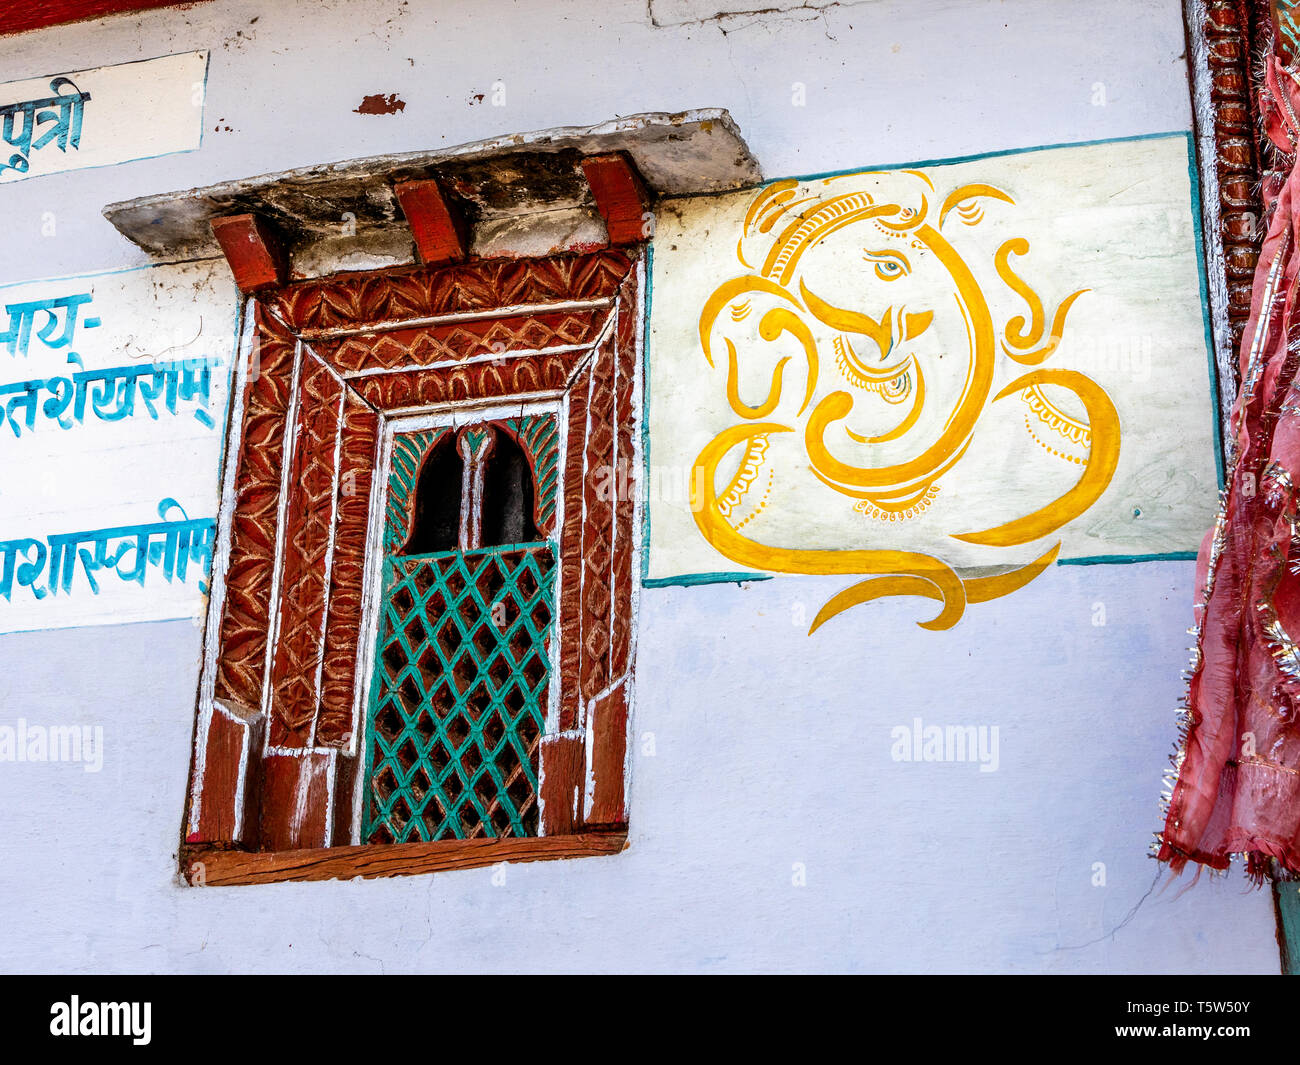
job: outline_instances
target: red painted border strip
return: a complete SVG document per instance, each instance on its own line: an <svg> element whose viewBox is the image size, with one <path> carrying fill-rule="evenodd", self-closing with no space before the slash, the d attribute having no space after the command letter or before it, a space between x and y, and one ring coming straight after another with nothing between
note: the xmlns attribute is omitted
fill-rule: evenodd
<svg viewBox="0 0 1300 1065"><path fill-rule="evenodd" d="M180 4L172 0L29 0L25 5L7 5L15 10L8 11L0 31L0 36L119 14L138 12L161 8L188 8L205 0L190 0Z"/></svg>

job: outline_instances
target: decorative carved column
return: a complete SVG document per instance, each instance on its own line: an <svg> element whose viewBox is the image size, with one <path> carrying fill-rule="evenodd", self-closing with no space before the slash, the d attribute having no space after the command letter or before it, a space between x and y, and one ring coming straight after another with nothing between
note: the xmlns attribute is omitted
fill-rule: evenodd
<svg viewBox="0 0 1300 1065"><path fill-rule="evenodd" d="M1214 340L1219 373L1221 410L1225 428L1238 383L1236 356L1249 311L1254 270L1264 230L1261 217L1260 181L1263 168L1252 75L1252 59L1273 40L1267 0L1188 0L1185 6L1194 107L1194 122L1201 176L1202 208Z"/></svg>

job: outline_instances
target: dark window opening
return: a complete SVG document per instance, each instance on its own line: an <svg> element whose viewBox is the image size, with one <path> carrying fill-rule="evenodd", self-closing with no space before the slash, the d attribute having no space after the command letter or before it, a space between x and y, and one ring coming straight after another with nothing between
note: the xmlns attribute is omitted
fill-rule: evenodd
<svg viewBox="0 0 1300 1065"><path fill-rule="evenodd" d="M484 478L482 513L482 542L483 546L532 542L541 540L534 521L534 487L530 465L526 456L515 440L507 432L497 431L495 446L487 461Z"/></svg>
<svg viewBox="0 0 1300 1065"><path fill-rule="evenodd" d="M421 466L415 488L414 514L409 538L399 553L410 555L452 550L458 547L464 463L457 450L455 435L448 433L437 442Z"/></svg>

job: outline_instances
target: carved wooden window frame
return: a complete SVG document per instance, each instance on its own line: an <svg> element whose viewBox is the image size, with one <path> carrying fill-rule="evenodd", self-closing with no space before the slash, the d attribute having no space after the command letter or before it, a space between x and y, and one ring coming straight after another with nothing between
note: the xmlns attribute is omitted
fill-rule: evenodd
<svg viewBox="0 0 1300 1065"><path fill-rule="evenodd" d="M1242 334L1249 316L1254 273L1267 221L1263 214L1260 185L1280 181L1261 134L1256 95L1259 58L1274 47L1276 0L1183 0L1205 258L1213 343L1216 361L1220 423L1225 449L1230 435L1230 416L1239 385L1238 357Z"/></svg>
<svg viewBox="0 0 1300 1065"><path fill-rule="evenodd" d="M294 282L247 300L228 436L181 859L181 873L190 883L218 884L399 874L514 861L613 853L626 845L625 767L633 653L639 428L644 262L639 250L608 247L591 252L379 271ZM388 419L416 413L539 398L557 399L564 432L556 599L550 658L559 680L559 705L550 705L540 749L539 836L389 844L359 844L356 789L366 694L360 685L374 650L370 621L376 595L365 579L375 548L382 478L374 478Z"/></svg>

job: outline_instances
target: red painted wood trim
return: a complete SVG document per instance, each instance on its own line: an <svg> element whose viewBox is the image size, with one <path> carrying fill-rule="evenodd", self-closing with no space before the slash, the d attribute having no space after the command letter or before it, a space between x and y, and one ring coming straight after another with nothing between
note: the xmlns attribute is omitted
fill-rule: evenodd
<svg viewBox="0 0 1300 1065"><path fill-rule="evenodd" d="M584 822L591 825L614 828L626 826L625 776L624 769L628 737L628 711L626 689L628 678L624 677L614 689L604 696L595 700L591 712L592 749L589 770L592 784L588 810Z"/></svg>
<svg viewBox="0 0 1300 1065"><path fill-rule="evenodd" d="M638 243L649 239L650 234L643 216L649 205L649 194L632 161L622 153L608 154L583 158L582 166L599 211L605 221L611 245L617 245Z"/></svg>
<svg viewBox="0 0 1300 1065"><path fill-rule="evenodd" d="M197 825L186 841L195 844L218 843L256 845L258 826L244 813L260 809L260 776L255 770L262 744L264 720L259 712L227 700L214 699L202 742L205 750L201 780L196 781L199 803ZM190 824L190 814L187 810L186 825Z"/></svg>
<svg viewBox="0 0 1300 1065"><path fill-rule="evenodd" d="M477 260L463 265L432 267L426 265L340 274L325 278L294 282L275 296L270 309L305 340L328 339L331 331L341 327L355 334L362 327L381 324L393 319L484 311L492 318L501 308L558 301L604 298L615 294L633 266L625 253L614 249L603 249L594 253L569 253L539 258Z"/></svg>
<svg viewBox="0 0 1300 1065"><path fill-rule="evenodd" d="M172 0L28 0L25 4L6 5L5 19L0 29L0 36L58 25L98 18L110 15L170 7L187 8L204 0L190 0L180 4Z"/></svg>
<svg viewBox="0 0 1300 1065"><path fill-rule="evenodd" d="M339 755L336 750L303 750L300 754L263 753L259 845L265 851L285 852L305 848L328 848L333 841L333 826L329 819L331 790L337 794L335 777Z"/></svg>
<svg viewBox="0 0 1300 1065"><path fill-rule="evenodd" d="M515 863L611 855L627 849L626 831L547 837L441 841L429 843L364 845L256 853L208 848L184 848L181 857L182 874L195 887L399 876L483 867L503 862Z"/></svg>
<svg viewBox="0 0 1300 1065"><path fill-rule="evenodd" d="M282 241L270 223L255 214L242 214L211 219L211 228L233 273L236 284L243 293L254 292L283 285L287 276L288 258Z"/></svg>
<svg viewBox="0 0 1300 1065"><path fill-rule="evenodd" d="M546 735L542 736L539 755L540 769L539 803L544 837L572 835L580 826L583 780L585 762L584 735L575 731L566 733Z"/></svg>
<svg viewBox="0 0 1300 1065"><path fill-rule="evenodd" d="M462 212L449 203L435 179L399 183L394 190L412 232L422 262L431 265L462 261L468 256L470 227Z"/></svg>

